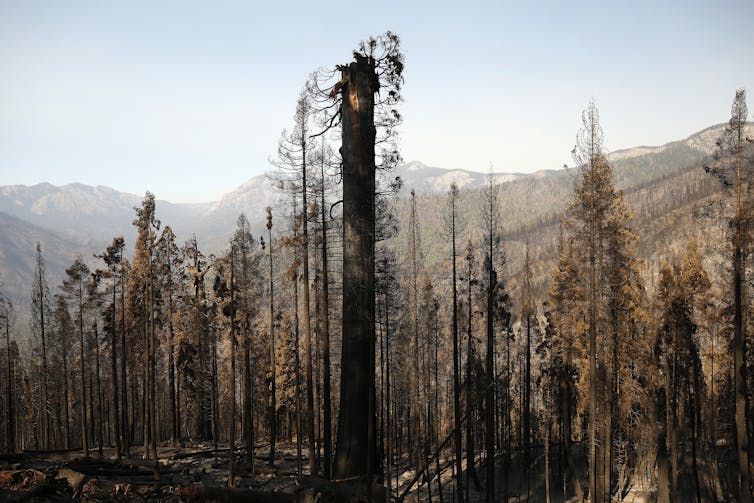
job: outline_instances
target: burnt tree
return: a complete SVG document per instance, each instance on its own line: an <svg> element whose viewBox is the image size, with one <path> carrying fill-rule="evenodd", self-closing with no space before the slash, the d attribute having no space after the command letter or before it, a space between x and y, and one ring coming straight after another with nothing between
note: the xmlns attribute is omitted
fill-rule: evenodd
<svg viewBox="0 0 754 503"><path fill-rule="evenodd" d="M403 58L399 51L399 38L389 32L378 40L370 39L354 55L354 61L346 66L340 66L341 79L332 89L331 96L341 95L339 112L342 130L343 212L343 333L341 371L341 395L338 431L334 464L334 477L341 478L376 473L378 469L376 440L375 387L375 330L374 323L375 307L375 181L377 128L375 124L375 95L380 89L382 80L387 86L387 96L381 103L389 107L400 100L399 91L402 80ZM381 160L385 163L398 158L397 152L390 152ZM396 121L387 123L388 134ZM393 117L400 118L396 111L390 110ZM383 55L374 55L380 49Z"/></svg>

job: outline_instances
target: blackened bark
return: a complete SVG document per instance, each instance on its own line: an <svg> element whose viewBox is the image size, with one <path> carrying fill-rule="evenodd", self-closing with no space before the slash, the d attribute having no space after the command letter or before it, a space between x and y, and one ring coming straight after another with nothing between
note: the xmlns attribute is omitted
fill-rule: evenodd
<svg viewBox="0 0 754 503"><path fill-rule="evenodd" d="M494 338L493 315L493 292L495 284L495 274L492 264L493 254L492 256L493 238L490 234L489 241L488 262L487 321L486 359L487 387L485 394L485 440L486 462L486 494L488 503L494 502L495 498L495 397L493 382L495 378L494 363Z"/></svg>
<svg viewBox="0 0 754 503"><path fill-rule="evenodd" d="M300 339L299 300L298 277L298 267L296 267L293 280L294 288L294 316L295 354L295 387L296 427L297 472L300 477L302 474L302 438L301 375L300 352ZM292 225L293 229L294 242L298 242L298 232L296 222L295 222L297 210L296 198L294 193L293 201L294 211L293 209L294 216ZM294 263L298 263L298 247L294 247Z"/></svg>
<svg viewBox="0 0 754 503"><path fill-rule="evenodd" d="M89 457L89 443L86 413L87 405L85 375L85 357L84 342L83 319L83 288L81 280L79 280L78 287L79 315L80 360L81 380L80 399L81 397L81 436L82 446L85 456ZM42 318L42 322L44 325L44 319Z"/></svg>
<svg viewBox="0 0 754 503"><path fill-rule="evenodd" d="M454 184L451 190L451 229L452 251L452 302L453 358L454 418L454 425L455 431L454 435L456 464L456 491L459 503L464 503L462 476L463 471L462 466L462 434L460 418L461 414L460 403L460 362L458 332L458 315L457 286L456 253L456 205L457 189ZM438 474L442 473L438 469Z"/></svg>
<svg viewBox="0 0 754 503"><path fill-rule="evenodd" d="M101 458L103 454L103 422L103 415L102 398L100 372L99 340L98 335L98 325L96 319L98 315L97 309L95 307L95 321L93 325L94 332L95 348L96 377L97 399L97 417L98 421L97 428L97 440L98 454Z"/></svg>
<svg viewBox="0 0 754 503"><path fill-rule="evenodd" d="M112 309L111 332L111 386L112 392L114 433L116 452L116 459L121 460L122 451L119 403L118 393L117 360L116 308L117 304L116 297L116 279L115 270L113 267L112 290ZM66 402L67 400L67 391L66 393ZM67 421L67 413L66 415L66 423Z"/></svg>
<svg viewBox="0 0 754 503"><path fill-rule="evenodd" d="M342 385L337 442L334 464L334 474L337 479L374 473L376 465L375 406L374 261L375 195L375 155L374 94L380 87L372 59L355 53L355 61L342 68L341 111L343 141L341 149L343 168L343 214L344 232L343 265L343 332L341 374Z"/></svg>
<svg viewBox="0 0 754 503"><path fill-rule="evenodd" d="M6 452L11 455L16 451L15 428L14 396L13 377L13 365L10 340L10 308L6 302L4 317L5 321L6 351L7 365L7 385L6 398L7 402L6 409L7 416L6 421Z"/></svg>
<svg viewBox="0 0 754 503"><path fill-rule="evenodd" d="M667 399L664 386L660 386L657 391L655 402L655 410L659 429L657 439L657 499L658 503L670 503L670 492L669 463L667 447L667 423L665 419L667 412Z"/></svg>
<svg viewBox="0 0 754 503"><path fill-rule="evenodd" d="M309 453L308 465L311 476L317 473L316 461L314 415L314 394L313 383L311 325L310 300L309 265L308 226L307 182L306 149L305 136L302 142L302 238L303 299L304 359L307 399L306 403L308 443Z"/></svg>
<svg viewBox="0 0 754 503"><path fill-rule="evenodd" d="M748 436L746 416L746 378L745 374L746 362L746 355L743 314L743 255L741 243L740 229L742 225L739 220L736 242L734 260L734 348L735 418L739 476L740 480L739 499L742 503L750 503L752 500L750 488L750 481L748 447Z"/></svg>
<svg viewBox="0 0 754 503"><path fill-rule="evenodd" d="M235 465L236 400L236 386L235 382L236 372L236 321L235 314L236 310L235 297L235 246L231 244L230 269L230 337L231 352L230 361L231 365L230 392L231 409L230 420L230 428L229 463L228 486L234 487Z"/></svg>
<svg viewBox="0 0 754 503"><path fill-rule="evenodd" d="M327 230L325 209L326 205L324 179L324 155L321 167L321 178L322 182L321 193L322 245L322 269L323 273L322 286L322 340L323 362L323 405L324 411L323 415L324 475L326 479L332 479L332 443L331 390L330 374L331 372L330 357L329 324L329 288L328 265Z"/></svg>
<svg viewBox="0 0 754 503"><path fill-rule="evenodd" d="M276 393L276 368L275 359L274 304L273 262L273 247L271 230L273 226L271 208L267 207L267 224L269 244L269 271L270 293L270 303L269 307L270 311L270 335L270 349L271 387L270 410L270 441L269 464L274 467L275 448L275 444L277 436Z"/></svg>

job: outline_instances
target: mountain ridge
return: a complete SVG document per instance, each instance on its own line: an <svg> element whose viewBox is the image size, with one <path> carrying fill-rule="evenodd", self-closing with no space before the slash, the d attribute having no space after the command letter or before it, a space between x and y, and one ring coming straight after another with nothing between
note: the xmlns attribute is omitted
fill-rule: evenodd
<svg viewBox="0 0 754 503"><path fill-rule="evenodd" d="M0 186L0 259L0 273L5 282L5 291L20 299L27 297L34 264L26 259L33 256L35 241L42 241L51 279L58 277L78 253L87 258L103 250L117 234L124 236L130 249L136 236L132 223L135 217L134 208L140 204L143 197L100 185L93 186L77 183L55 186L47 182L30 186L18 185ZM180 243L195 234L205 253L217 253L226 247L240 213L247 214L254 236L264 231L264 207L274 205L282 197L275 189L273 180L265 174L250 178L215 201L206 203L175 203L157 200L157 218L172 227ZM717 124L684 138L655 147L637 147L611 152L616 186L625 190L651 192L653 187L695 169L708 156L723 125ZM553 222L564 210L572 190L573 170L555 169L526 173L493 173L502 185L501 214L505 215L504 227L511 232L520 232L538 222ZM412 161L397 168L391 176L401 177L405 185L398 195L397 212L405 211L405 199L412 187L420 198L427 227L441 226L442 200L453 180L467 194L472 194L483 186L489 174L463 169L450 169L428 166L418 161ZM468 215L477 215L479 197L473 196L468 203ZM395 246L402 246L400 235Z"/></svg>

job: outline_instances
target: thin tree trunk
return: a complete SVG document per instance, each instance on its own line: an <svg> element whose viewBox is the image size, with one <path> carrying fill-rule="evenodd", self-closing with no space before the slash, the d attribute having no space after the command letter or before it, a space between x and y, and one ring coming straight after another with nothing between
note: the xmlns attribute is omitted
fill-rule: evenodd
<svg viewBox="0 0 754 503"><path fill-rule="evenodd" d="M672 361L668 374L667 396L668 402L668 414L667 418L668 424L668 432L670 448L671 484L671 494L674 495L679 492L678 481L679 461L678 442L678 420L677 416L678 404L678 396L679 392L677 383L678 379L678 371L677 352L679 348L676 334L677 330L673 328L672 353L671 355Z"/></svg>
<svg viewBox="0 0 754 503"><path fill-rule="evenodd" d="M13 362L11 350L9 325L11 321L10 316L10 308L6 301L5 308L5 325L6 347L7 373L6 413L7 415L6 422L6 452L10 454L15 453L16 447L15 422L16 423L14 404L15 392L13 384Z"/></svg>
<svg viewBox="0 0 754 503"><path fill-rule="evenodd" d="M63 330L61 343L62 345L61 351L63 366L63 380L64 422L65 430L64 449L70 449L70 417L69 382L68 357L68 332Z"/></svg>
<svg viewBox="0 0 754 503"><path fill-rule="evenodd" d="M176 381L175 374L174 341L174 332L173 319L174 313L172 277L168 277L168 282L168 344L168 372L170 427L170 439L171 445L180 440L180 434L177 410L178 406L177 401ZM167 275L172 275L172 270L168 269ZM168 256L168 262L172 261L172 257Z"/></svg>
<svg viewBox="0 0 754 503"><path fill-rule="evenodd" d="M97 427L98 445L98 453L101 458L103 455L103 440L104 442L103 421L102 392L101 386L100 371L99 340L98 337L98 325L96 319L93 326L94 330L95 344L96 376L97 398L97 411L98 423ZM98 314L95 307L95 316L99 315Z"/></svg>
<svg viewBox="0 0 754 503"><path fill-rule="evenodd" d="M156 355L157 347L155 311L156 311L155 290L154 282L155 278L152 263L154 240L154 235L152 230L150 230L149 266L148 268L149 276L148 281L149 289L148 296L150 301L149 306L150 352L150 364L151 368L149 373L151 393L151 400L148 406L151 408L150 415L151 449L154 462L154 479L159 481L159 459L157 449L157 443L159 432L157 418L157 407L158 403L156 371Z"/></svg>
<svg viewBox="0 0 754 503"><path fill-rule="evenodd" d="M467 415L473 417L472 411L475 406L472 396L472 370L473 356L472 333L472 300L471 296L472 278L472 261L471 250L469 249L467 256L468 267L467 276L468 285L467 298L467 310L468 314L467 335L467 352L466 383ZM480 490L480 485L476 473L474 455L475 457L474 438L472 426L473 421L469 420L466 424L467 484L466 482L466 499L470 501L470 479L474 481L476 490Z"/></svg>
<svg viewBox="0 0 754 503"><path fill-rule="evenodd" d="M551 492L550 481L551 477L550 472L550 430L551 428L549 420L546 426L545 437L545 493L546 503L551 503Z"/></svg>
<svg viewBox="0 0 754 503"><path fill-rule="evenodd" d="M142 377L143 396L142 407L142 428L143 436L142 440L143 452L143 459L147 460L150 459L150 430L151 426L150 411L151 413L150 394L151 386L149 377L150 367L149 354L150 356L150 333L147 318L142 326L144 347ZM152 309L149 303L149 286L147 282L146 288L147 290L147 299L146 306L147 312Z"/></svg>
<svg viewBox="0 0 754 503"><path fill-rule="evenodd" d="M590 298L589 303L589 351L588 355L589 373L589 473L590 503L598 503L601 496L598 491L597 480L597 394L596 341L597 337L596 330L596 299L597 295L596 286L596 239L595 218L594 211L590 212L589 277Z"/></svg>
<svg viewBox="0 0 754 503"><path fill-rule="evenodd" d="M390 334L389 313L389 292L385 292L385 345L384 356L385 362L385 384L384 382L386 396L385 400L386 404L386 415L387 449L387 468L386 472L387 482L386 503L389 503L392 489L392 447L390 423L391 418L390 409L391 402L390 375L390 351L389 338Z"/></svg>
<svg viewBox="0 0 754 503"><path fill-rule="evenodd" d="M40 407L41 437L43 440L44 448L49 448L49 444L48 440L49 434L49 428L48 405L49 401L48 388L48 375L46 343L45 303L45 295L41 247L38 242L37 247L37 268L39 287L39 307L42 353L42 369L43 373L42 380L42 392L40 395ZM82 359L83 357L83 347L82 349ZM83 381L83 371L82 373L82 383Z"/></svg>
<svg viewBox="0 0 754 503"><path fill-rule="evenodd" d="M127 364L127 352L125 322L125 295L124 295L126 271L123 262L123 255L121 250L119 257L120 270L121 298L121 347L122 351L121 358L121 368L122 398L122 422L121 426L122 436L122 446L123 454L126 458L130 458L130 443L131 433L128 418L128 403Z"/></svg>
<svg viewBox="0 0 754 503"><path fill-rule="evenodd" d="M525 320L526 335L525 348L525 368L523 400L523 427L522 434L523 436L524 468L526 472L526 490L527 502L529 497L531 481L531 475L530 471L532 458L530 450L531 428L531 420L530 416L531 408L530 400L531 384L531 313L527 312ZM528 243L527 245L527 263L528 261Z"/></svg>
<svg viewBox="0 0 754 503"><path fill-rule="evenodd" d="M235 299L235 247L231 244L230 283L230 343L231 349L230 362L231 366L230 377L230 397L231 403L230 426L229 465L228 484L229 488L234 486L235 466L235 457L236 403L236 387L235 383L236 371L236 347L235 314L236 310Z"/></svg>
<svg viewBox="0 0 754 503"><path fill-rule="evenodd" d="M114 435L116 460L120 460L122 453L122 433L120 425L119 399L118 394L117 361L117 339L116 328L117 324L116 311L116 282L115 271L113 268L112 285L112 308L111 331L111 385ZM66 402L66 431L67 429L68 415ZM67 390L66 392L66 401L67 403Z"/></svg>
<svg viewBox="0 0 754 503"><path fill-rule="evenodd" d="M248 305L245 313L244 332L244 417L245 437L247 452L247 458L250 468L250 474L253 480L255 473L254 454L255 456L254 420L252 408L252 399L253 395L250 356L251 343L249 333L249 328L250 324L249 320ZM246 281L246 273L243 273ZM244 267L246 262L244 259ZM248 295L248 289L246 295Z"/></svg>
<svg viewBox="0 0 754 503"><path fill-rule="evenodd" d="M299 301L298 278L298 270L296 269L294 276L294 316L295 352L295 377L296 381L295 385L296 401L296 440L297 462L297 470L298 476L302 476L302 443L301 398L301 371L300 358ZM295 195L294 198L294 221L293 223L294 243L297 239L297 227L295 222L296 204ZM297 263L298 259L298 246L294 247L294 262Z"/></svg>
<svg viewBox="0 0 754 503"><path fill-rule="evenodd" d="M412 453L415 459L414 465L419 466L419 459L420 447L422 443L421 422L420 380L421 372L419 349L418 302L418 238L418 225L416 211L416 195L412 188L411 195L410 234L411 258L411 268L412 293L413 297L412 302L413 330L413 357L414 359L413 366L415 374L413 381L414 400L412 409L414 418L413 425L415 433L415 446L412 446Z"/></svg>
<svg viewBox="0 0 754 503"><path fill-rule="evenodd" d="M329 316L329 292L327 235L326 212L324 161L324 150L323 152L321 171L321 178L322 182L321 191L322 244L322 320L323 380L323 418L324 426L323 430L324 456L324 475L326 479L332 479L332 422L331 389L330 339Z"/></svg>
<svg viewBox="0 0 754 503"><path fill-rule="evenodd" d="M657 503L670 503L670 498L671 490L669 472L669 464L667 448L667 422L666 418L667 412L667 399L665 387L660 386L657 393L656 402L656 414L659 430L657 440L657 484L658 490Z"/></svg>
<svg viewBox="0 0 754 503"><path fill-rule="evenodd" d="M81 383L80 393L81 405L81 424L82 446L84 450L85 456L89 457L89 442L86 413L87 405L85 373L85 356L84 341L83 318L83 289L81 279L78 286L79 288L78 294L79 298L79 324L80 346L80 361Z"/></svg>
<svg viewBox="0 0 754 503"><path fill-rule="evenodd" d="M463 471L462 464L462 433L460 419L461 415L460 400L460 362L458 328L457 274L456 265L456 203L457 189L455 183L451 188L451 231L452 253L452 319L453 341L453 377L454 421L455 432L454 439L455 446L456 476L456 492L459 503L463 503L463 486L462 475Z"/></svg>
<svg viewBox="0 0 754 503"><path fill-rule="evenodd" d="M691 423L692 457L692 468L694 480L697 503L701 503L701 491L700 487L698 466L697 461L698 425L697 421L698 417L697 411L700 407L698 401L700 387L699 382L698 369L695 363L693 372L694 384L694 388L692 391L692 416Z"/></svg>
<svg viewBox="0 0 754 503"><path fill-rule="evenodd" d="M273 273L273 247L271 230L272 228L272 217L271 208L267 207L267 224L269 243L269 274L270 296L269 311L270 323L269 327L270 343L271 392L270 401L270 441L269 464L274 467L275 449L275 444L277 435L276 392L276 373L275 350L274 292Z"/></svg>
<svg viewBox="0 0 754 503"><path fill-rule="evenodd" d="M213 326L210 339L211 345L211 355L212 359L211 364L211 380L212 392L211 396L212 402L212 432L215 457L217 457L219 437L219 404L218 381L218 368L217 345L217 335Z"/></svg>
<svg viewBox="0 0 754 503"><path fill-rule="evenodd" d="M317 474L315 442L313 373L312 364L312 336L310 304L309 261L308 228L307 177L306 154L306 139L305 134L302 140L302 241L303 291L303 302L304 360L307 398L306 402L307 406L306 411L309 458L308 462L310 474Z"/></svg>
<svg viewBox="0 0 754 503"><path fill-rule="evenodd" d="M493 221L489 221L490 226L488 238L488 265L487 306L487 344L486 363L487 385L485 400L485 409L486 472L486 494L488 503L493 503L495 499L495 416L495 404L494 381L495 377L494 366L494 333L493 310L493 293L495 282L493 263L493 242L494 238L492 230ZM490 209L490 218L492 218L492 209ZM492 205L491 199L488 204Z"/></svg>
<svg viewBox="0 0 754 503"><path fill-rule="evenodd" d="M740 187L739 196L734 263L734 368L735 400L735 415L739 478L740 480L739 499L741 503L751 503L750 477L749 466L747 421L746 416L746 378L745 374L746 356L744 329L743 297L744 287L743 281L744 263L742 244L742 218L740 212ZM740 171L740 156L739 158L739 173Z"/></svg>

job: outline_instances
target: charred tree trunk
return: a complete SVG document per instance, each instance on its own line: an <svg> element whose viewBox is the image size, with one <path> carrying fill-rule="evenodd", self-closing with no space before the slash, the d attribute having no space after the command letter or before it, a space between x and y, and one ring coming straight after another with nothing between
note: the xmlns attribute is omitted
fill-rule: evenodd
<svg viewBox="0 0 754 503"><path fill-rule="evenodd" d="M596 324L597 320L596 312L597 306L596 269L597 265L596 248L596 224L594 215L590 213L589 254L589 287L590 291L589 304L589 326L588 330L589 344L588 354L589 376L589 404L588 408L589 418L589 495L591 503L599 503L601 495L598 490L597 465L597 368L596 360L597 342Z"/></svg>
<svg viewBox="0 0 754 503"><path fill-rule="evenodd" d="M385 400L386 444L387 468L386 472L387 492L386 503L388 503L392 489L392 464L393 458L391 432L391 407L390 354L390 334L389 311L389 300L388 295L385 295L385 342L384 354L385 366L385 383L383 384L385 388Z"/></svg>
<svg viewBox="0 0 754 503"><path fill-rule="evenodd" d="M121 290L120 294L121 308L121 350L122 348L121 363L122 403L122 416L121 427L123 441L121 446L123 454L126 458L130 458L130 430L128 418L127 367L127 353L125 323L125 282L126 270L123 264L123 256L121 251L119 256L120 270L120 278Z"/></svg>
<svg viewBox="0 0 754 503"><path fill-rule="evenodd" d="M46 342L45 301L45 289L46 283L44 277L44 266L42 256L42 250L39 241L37 244L37 279L38 291L33 293L38 300L39 318L41 337L42 363L42 373L40 399L40 412L41 434L42 444L44 449L50 448L49 441L50 423L48 411L49 400L48 381L48 372ZM83 363L82 366L82 384L84 379L83 374ZM83 357L83 345L82 347L82 359Z"/></svg>
<svg viewBox="0 0 754 503"><path fill-rule="evenodd" d="M451 188L451 230L452 252L452 320L453 342L453 386L454 426L455 430L454 434L456 471L456 492L459 503L463 503L462 460L462 441L460 395L460 362L458 328L457 272L456 267L456 199L458 190L454 183Z"/></svg>
<svg viewBox="0 0 754 503"><path fill-rule="evenodd" d="M476 472L474 460L475 452L475 447L473 431L473 409L475 405L472 399L472 391L473 387L472 378L473 349L472 334L472 294L471 290L472 286L472 257L470 243L466 258L468 267L467 274L468 287L467 294L467 354L466 377L466 408L469 419L466 423L466 450L467 460L466 499L470 501L470 480L474 481L476 490L479 490L480 486Z"/></svg>
<svg viewBox="0 0 754 503"><path fill-rule="evenodd" d="M734 255L734 366L736 442L740 483L739 500L743 503L751 503L750 479L746 409L746 352L744 330L743 298L744 294L744 258L742 241L743 227L740 205L740 180L739 183L739 195L736 236ZM739 158L739 173L740 171L740 156Z"/></svg>
<svg viewBox="0 0 754 503"><path fill-rule="evenodd" d="M322 182L321 193L322 243L322 313L322 341L323 363L323 412L324 474L326 479L332 479L332 430L330 366L329 295L328 258L325 189L324 156L323 156L321 168L321 178Z"/></svg>
<svg viewBox="0 0 754 503"><path fill-rule="evenodd" d="M315 475L317 471L316 460L314 416L314 399L312 357L312 344L310 302L309 259L308 230L307 177L306 154L306 142L305 135L302 144L302 233L303 298L304 360L307 398L306 403L309 460L308 465L310 474Z"/></svg>
<svg viewBox="0 0 754 503"><path fill-rule="evenodd" d="M13 363L10 340L10 308L6 302L4 316L5 322L6 354L7 365L6 400L6 453L13 454L16 449L15 425L16 421L14 407L15 395L13 383Z"/></svg>
<svg viewBox="0 0 754 503"><path fill-rule="evenodd" d="M167 350L168 354L168 374L170 425L170 442L174 443L180 440L180 432L178 420L178 410L175 371L174 342L174 331L173 320L174 310L172 284L172 278L170 278L168 285L168 346ZM168 275L172 274L169 268Z"/></svg>
<svg viewBox="0 0 754 503"><path fill-rule="evenodd" d="M229 463L228 484L229 488L234 486L235 464L236 403L236 383L235 379L236 375L236 319L235 314L236 310L235 299L235 246L231 244L230 271L230 344L231 348L230 361L231 368L230 373L230 398L231 402L229 450Z"/></svg>
<svg viewBox="0 0 754 503"><path fill-rule="evenodd" d="M486 494L488 503L493 503L495 499L495 397L494 382L495 378L494 361L494 325L493 318L494 314L493 305L494 299L493 295L496 279L493 263L493 243L494 237L490 231L487 254L488 254L487 316L486 364L487 388L485 392L485 440L486 462Z"/></svg>
<svg viewBox="0 0 754 503"><path fill-rule="evenodd" d="M522 443L524 458L524 466L527 473L526 477L527 497L527 502L530 490L531 474L529 469L531 465L532 457L530 452L531 448L530 444L531 436L531 396L530 398L531 389L531 313L527 313L525 321L526 331L524 373L522 433Z"/></svg>
<svg viewBox="0 0 754 503"><path fill-rule="evenodd" d="M657 439L657 503L670 503L670 465L668 457L667 442L667 423L666 419L667 411L667 402L666 391L664 387L660 385L655 400L655 408L659 431Z"/></svg>
<svg viewBox="0 0 754 503"><path fill-rule="evenodd" d="M80 281L78 285L79 309L79 325L80 359L81 385L80 391L81 409L81 435L82 447L86 456L89 457L89 440L86 414L87 404L85 377L85 356L84 341L83 318L83 287Z"/></svg>
<svg viewBox="0 0 754 503"><path fill-rule="evenodd" d="M376 464L375 407L374 263L375 245L375 156L374 93L380 88L372 58L354 54L355 61L342 68L341 107L342 135L344 247L343 252L343 333L341 375L342 384L337 443L334 464L334 477L342 478L375 473Z"/></svg>
<svg viewBox="0 0 754 503"><path fill-rule="evenodd" d="M414 373L412 382L413 402L410 406L413 421L408 424L412 429L414 443L409 443L410 449L410 457L416 467L420 466L422 441L421 406L420 392L421 384L420 344L418 314L419 307L418 296L418 239L418 227L416 207L416 194L412 188L411 193L411 204L409 228L410 235L411 261L412 314L413 326L413 369Z"/></svg>
<svg viewBox="0 0 754 503"><path fill-rule="evenodd" d="M273 275L273 247L271 230L272 228L272 215L271 208L267 207L267 224L269 244L269 273L270 295L269 313L270 319L270 356L271 380L270 389L271 393L270 400L270 441L269 464L274 467L275 449L275 444L277 436L276 391L276 373L275 350L274 290Z"/></svg>
<svg viewBox="0 0 754 503"><path fill-rule="evenodd" d="M294 325L295 347L295 376L296 430L297 473L300 477L302 474L302 447L301 443L302 439L301 402L301 376L300 353L300 338L299 299L298 274L297 266L293 276L294 292ZM298 239L298 235L297 226L295 221L296 205L296 199L294 194L293 202L294 206L293 230L295 243ZM294 247L294 264L298 264L298 246Z"/></svg>
<svg viewBox="0 0 754 503"><path fill-rule="evenodd" d="M97 395L97 416L98 420L97 429L97 444L99 457L102 457L103 453L103 445L104 439L103 422L104 424L103 416L102 397L100 373L99 337L98 336L98 325L96 319L98 315L96 308L95 310L95 321L93 325L95 344L96 381Z"/></svg>
<svg viewBox="0 0 754 503"><path fill-rule="evenodd" d="M251 353L251 339L250 335L251 325L251 316L250 312L251 308L249 301L250 295L250 283L248 265L246 234L242 233L243 241L241 249L242 256L242 280L244 305L243 342L243 423L244 439L247 452L247 460L250 466L250 473L253 480L254 476L254 442L255 444L252 405L252 398L253 394L250 357Z"/></svg>
<svg viewBox="0 0 754 503"><path fill-rule="evenodd" d="M111 332L111 384L114 434L116 459L120 460L122 453L121 431L118 390L117 365L117 339L116 328L117 324L116 319L116 307L117 303L116 296L116 281L115 274L113 274L112 283L112 309ZM66 423L68 419L66 410ZM66 403L67 401L67 391L66 393Z"/></svg>

